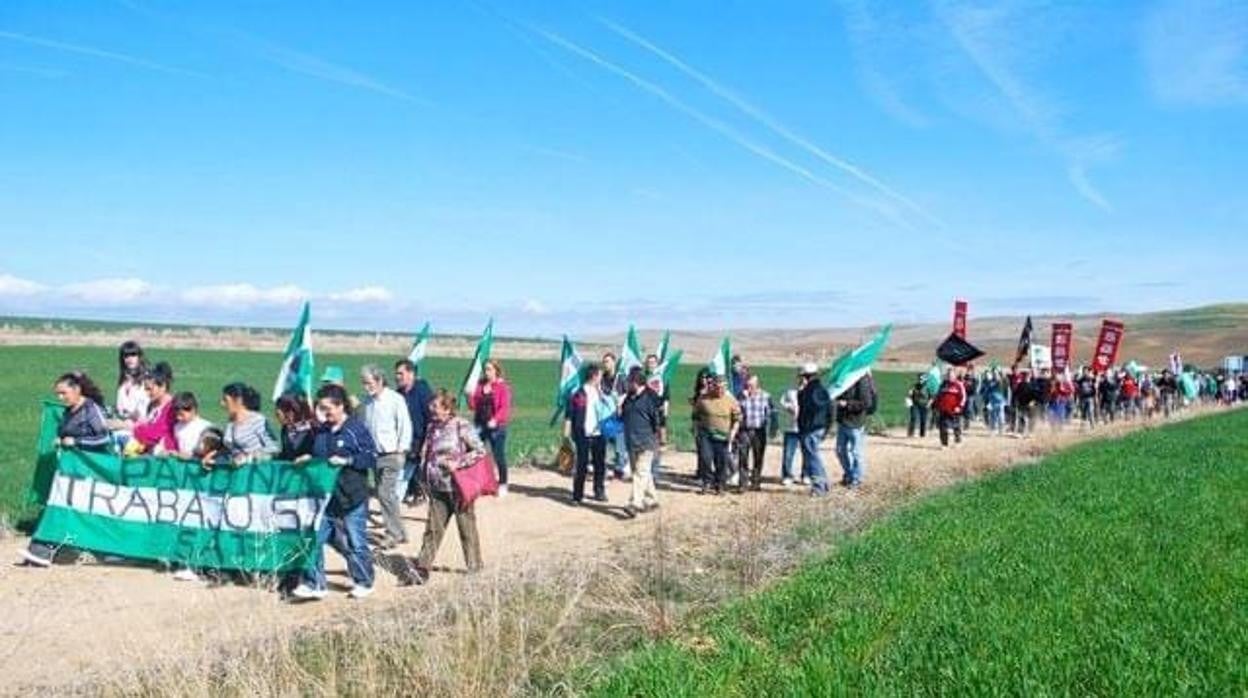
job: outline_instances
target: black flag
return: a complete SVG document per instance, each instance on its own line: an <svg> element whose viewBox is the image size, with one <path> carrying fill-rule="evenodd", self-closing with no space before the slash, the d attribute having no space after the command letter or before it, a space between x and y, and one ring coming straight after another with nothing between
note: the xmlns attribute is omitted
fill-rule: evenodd
<svg viewBox="0 0 1248 698"><path fill-rule="evenodd" d="M1031 348L1031 338L1033 327L1032 320L1029 315L1026 320L1019 339L1017 349L1014 365L1016 367L1029 357Z"/></svg>
<svg viewBox="0 0 1248 698"><path fill-rule="evenodd" d="M975 347L955 333L951 333L947 339L938 347L936 353L938 358L945 362L959 367L984 355L984 352Z"/></svg>

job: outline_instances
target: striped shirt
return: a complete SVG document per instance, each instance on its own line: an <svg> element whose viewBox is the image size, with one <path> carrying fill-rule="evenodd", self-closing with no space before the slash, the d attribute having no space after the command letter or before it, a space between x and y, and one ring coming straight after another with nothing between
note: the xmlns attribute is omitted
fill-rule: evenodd
<svg viewBox="0 0 1248 698"><path fill-rule="evenodd" d="M256 412L251 412L240 422L231 421L227 423L223 436L223 444L232 456L273 456L280 450L280 446L269 431L268 425L264 415Z"/></svg>

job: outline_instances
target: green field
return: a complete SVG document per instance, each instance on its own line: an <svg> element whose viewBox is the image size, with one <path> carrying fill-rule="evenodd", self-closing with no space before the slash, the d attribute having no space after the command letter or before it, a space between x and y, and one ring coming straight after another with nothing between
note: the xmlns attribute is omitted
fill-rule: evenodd
<svg viewBox="0 0 1248 698"><path fill-rule="evenodd" d="M1242 411L1165 427L1115 441L1087 444L1026 467L956 488L894 514L825 559L761 595L718 613L680 640L664 642L621 660L594 689L603 696L810 695L1244 695L1248 690L1248 414Z"/></svg>
<svg viewBox="0 0 1248 698"><path fill-rule="evenodd" d="M66 370L83 369L99 382L110 402L115 392L116 350L99 348L23 347L0 349L0 362L9 372L0 382L0 392L6 397L0 407L0 512L15 522L34 511L23 503L25 488L29 481L41 399L51 398L51 382ZM175 367L175 390L190 390L198 396L206 417L217 422L224 416L218 405L220 387L235 380L253 384L266 396L271 389L281 357L273 353L173 350L148 349L149 360L167 360ZM555 361L507 361L503 364L514 389L514 416L508 439L508 452L513 462L527 461L532 456L547 458L558 445L559 428L549 426L557 367ZM673 387L672 435L679 448L690 448L688 409L684 404L697 367L683 364ZM904 418L902 401L909 376L884 373L877 377L880 395L880 418L893 424ZM467 359L428 358L423 371L433 386L457 388L467 368ZM317 354L318 368L332 363L345 367L350 387L356 386L357 368L372 360L388 370L399 357ZM760 367L764 387L777 394L792 379L791 368Z"/></svg>

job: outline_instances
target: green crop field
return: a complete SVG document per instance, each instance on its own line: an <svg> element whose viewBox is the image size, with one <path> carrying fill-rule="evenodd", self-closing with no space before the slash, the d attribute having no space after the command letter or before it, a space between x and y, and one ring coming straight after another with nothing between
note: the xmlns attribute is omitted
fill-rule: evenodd
<svg viewBox="0 0 1248 698"><path fill-rule="evenodd" d="M52 399L51 382L62 372L81 368L99 382L109 402L114 397L116 376L116 351L98 348L24 347L0 349L0 364L8 371L0 380L0 394L5 395L0 410L0 513L16 522L34 511L24 504L24 491L30 479L41 399ZM149 359L170 361L175 371L174 390L189 390L198 395L205 417L218 422L224 415L218 404L221 386L239 380L257 387L266 396L271 389L281 357L274 353L148 349L148 350ZM558 445L559 427L549 427L557 367L554 361L504 361L504 366L514 390L514 416L508 439L508 451L513 462L527 461L532 456L547 458ZM698 366L682 365L674 385L671 433L678 448L690 448L688 409L684 403ZM909 375L882 373L877 377L882 421L892 424L903 420L903 399ZM426 360L423 373L434 387L458 388L467 368L468 360L436 358ZM318 370L328 364L338 364L347 371L348 385L358 392L357 369L371 360L388 370L398 356L316 355ZM793 379L791 368L760 367L764 387L776 394Z"/></svg>
<svg viewBox="0 0 1248 698"><path fill-rule="evenodd" d="M959 487L894 514L835 553L761 595L723 611L690 631L690 640L666 641L623 659L595 689L605 696L817 695L1246 695L1248 689L1248 412L1240 411L1167 427L1108 442L1086 444L1027 467Z"/></svg>

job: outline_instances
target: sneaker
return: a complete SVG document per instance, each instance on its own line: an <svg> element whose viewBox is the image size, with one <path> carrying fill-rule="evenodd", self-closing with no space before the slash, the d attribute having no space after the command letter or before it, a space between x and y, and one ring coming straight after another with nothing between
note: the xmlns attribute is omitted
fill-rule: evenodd
<svg viewBox="0 0 1248 698"><path fill-rule="evenodd" d="M301 583L291 591L291 595L296 598L304 600L320 600L325 598L328 593L326 589L316 589L310 586L305 583Z"/></svg>
<svg viewBox="0 0 1248 698"><path fill-rule="evenodd" d="M793 486L793 478L786 477L781 482L782 486L787 488Z"/></svg>
<svg viewBox="0 0 1248 698"><path fill-rule="evenodd" d="M508 485L505 483L499 485L497 495L498 498L505 498L508 494Z"/></svg>
<svg viewBox="0 0 1248 698"><path fill-rule="evenodd" d="M811 484L810 479L804 476L800 478L800 483L802 486L806 486Z"/></svg>
<svg viewBox="0 0 1248 698"><path fill-rule="evenodd" d="M182 568L175 572L172 577L175 581L190 582L196 582L201 581L201 577L193 570L189 568Z"/></svg>
<svg viewBox="0 0 1248 698"><path fill-rule="evenodd" d="M18 564L23 564L45 568L52 566L52 561L49 557L44 557L26 548L24 548L19 551L19 556L22 561Z"/></svg>
<svg viewBox="0 0 1248 698"><path fill-rule="evenodd" d="M348 596L353 599L357 599L357 600L366 598L374 592L374 587L368 586L357 585L348 592Z"/></svg>

